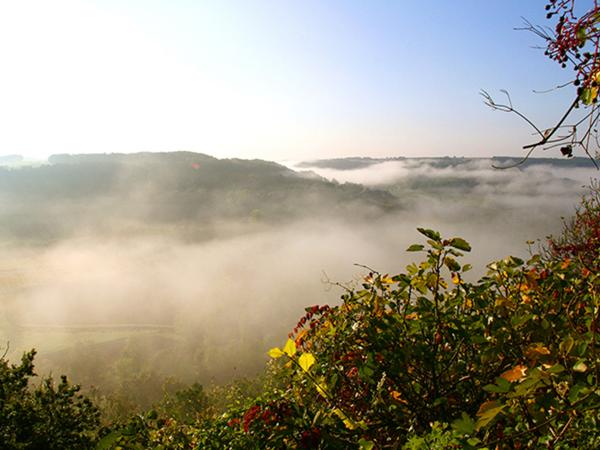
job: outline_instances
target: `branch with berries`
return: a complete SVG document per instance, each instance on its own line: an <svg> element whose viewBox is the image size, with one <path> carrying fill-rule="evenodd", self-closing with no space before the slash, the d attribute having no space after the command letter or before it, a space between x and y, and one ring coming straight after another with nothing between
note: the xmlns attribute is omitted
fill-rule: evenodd
<svg viewBox="0 0 600 450"><path fill-rule="evenodd" d="M545 55L560 64L562 68L570 67L576 72L572 80L557 87L562 88L573 85L577 90L572 102L560 118L552 127L546 128L539 127L530 119L514 107L507 91L502 91L507 97L507 103L496 102L487 91L481 91L485 104L495 110L512 113L524 120L534 131L538 138L535 142L522 146L528 152L519 162L507 167L513 167L524 163L537 148L545 150L559 148L563 156L572 157L575 149L581 149L591 160L597 169L600 169L596 159L599 159L600 141L597 127L600 120L600 110L597 105L600 91L600 7L597 0L579 15L575 0L551 0L546 6L547 19L556 21L554 28L536 26L525 20L525 27L517 29L532 32L545 41L546 46Z"/></svg>

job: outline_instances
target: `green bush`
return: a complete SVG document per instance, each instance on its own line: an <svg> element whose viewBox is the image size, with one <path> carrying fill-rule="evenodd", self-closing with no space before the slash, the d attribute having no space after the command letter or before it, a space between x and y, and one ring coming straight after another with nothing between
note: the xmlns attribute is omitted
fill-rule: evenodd
<svg viewBox="0 0 600 450"><path fill-rule="evenodd" d="M24 354L19 365L12 365L4 358L0 358L0 440L2 448L19 449L61 450L66 449L89 449L97 438L99 418L99 412L87 398L79 394L79 386L70 384L64 375L57 384L50 378L44 378L38 386L30 386L31 378L35 376L33 363L35 350Z"/></svg>
<svg viewBox="0 0 600 450"><path fill-rule="evenodd" d="M565 258L559 254L546 259L534 254L528 262L512 257L490 264L486 275L476 283L466 283L462 274L471 268L458 260L471 247L461 238L443 239L436 231L420 229L428 245L413 244L408 251L426 252L422 263L409 265L405 273L393 276L370 272L359 290L347 290L340 306L310 306L283 348L272 349L269 354L280 361L278 376L288 381L283 390L271 392L278 411L284 409L292 413L271 415L272 407L258 402L239 417L239 429L262 438L263 445L277 447L281 441L289 448L393 448L432 433L432 423L451 424L453 448L505 447L510 448L574 448L586 441L591 448L596 446L596 416L600 404L598 342L600 312L599 275L585 266L598 258L598 247L589 247L585 258Z"/></svg>
<svg viewBox="0 0 600 450"><path fill-rule="evenodd" d="M408 250L425 255L419 264L410 264L404 272L393 276L372 271L366 275L359 289L346 289L338 306L309 306L283 347L270 349L270 371L260 393L252 398L235 388L218 393L233 406L224 411L211 405L211 395L197 386L169 398L159 411L137 416L108 435L99 448L263 448L334 449L433 448L598 448L597 418L600 405L600 341L600 273L589 269L591 263L598 264L598 247L587 246L583 256L549 251L525 261L512 257L489 264L487 274L476 282L467 282L464 275L471 267L460 259L471 247L461 238L445 239L434 230L418 229L427 242L410 246ZM599 219L588 210L595 204L585 200L578 214ZM557 243L569 236L565 234L553 239Z"/></svg>

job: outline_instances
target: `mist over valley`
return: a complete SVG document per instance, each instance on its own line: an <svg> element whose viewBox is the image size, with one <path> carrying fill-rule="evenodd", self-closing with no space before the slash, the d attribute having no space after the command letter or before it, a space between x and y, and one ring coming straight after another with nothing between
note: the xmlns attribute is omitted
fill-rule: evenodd
<svg viewBox="0 0 600 450"><path fill-rule="evenodd" d="M491 167L499 160L459 158L343 159L280 164L263 160L218 159L202 154L181 152L168 154L57 155L41 166L0 167L0 218L2 229L0 339L10 343L9 355L13 358L34 346L39 352L39 372L68 373L75 381L111 392L121 390L123 373L136 373L157 389L167 378L185 382L218 383L260 372L266 359L266 351L290 331L307 305L336 303L342 291L333 282L354 286L366 272L361 263L384 273L398 273L418 256L404 251L411 243L420 241L415 227L433 228L448 237L462 236L472 244L473 252L464 258L477 267L470 277L481 276L486 262L509 255L527 256L527 240L543 239L561 229L561 216L569 216L595 169L585 160L533 160L515 169L498 170ZM133 401L146 406L152 398L130 389Z"/></svg>

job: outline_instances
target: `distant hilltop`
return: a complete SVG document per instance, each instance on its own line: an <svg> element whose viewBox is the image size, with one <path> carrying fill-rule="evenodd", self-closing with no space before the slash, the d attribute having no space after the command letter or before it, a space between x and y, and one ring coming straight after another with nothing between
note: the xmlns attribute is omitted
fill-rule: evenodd
<svg viewBox="0 0 600 450"><path fill-rule="evenodd" d="M9 155L0 155L0 165L5 165L16 164L20 163L24 161L24 157L22 155L16 154L13 154Z"/></svg>
<svg viewBox="0 0 600 450"><path fill-rule="evenodd" d="M303 161L294 166L299 169L309 169L314 168L344 170L354 170L361 169L388 162L405 161L421 161L426 162L431 166L437 168L454 167L480 160L489 160L491 166L500 167L506 167L516 165L523 159L519 157L499 156L489 158L461 157L384 157L380 158L364 157L348 157ZM538 165L549 165L566 168L595 168L593 161L587 157L575 157L571 158L529 158L518 165L523 168Z"/></svg>

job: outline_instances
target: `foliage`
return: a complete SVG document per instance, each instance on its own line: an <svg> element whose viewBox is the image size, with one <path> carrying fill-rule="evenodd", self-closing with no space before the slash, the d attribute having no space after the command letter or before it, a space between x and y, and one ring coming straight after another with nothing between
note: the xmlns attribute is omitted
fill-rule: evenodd
<svg viewBox="0 0 600 450"><path fill-rule="evenodd" d="M87 398L79 394L79 386L70 384L64 375L58 384L51 378L44 378L39 385L34 387L30 385L30 379L35 376L33 363L35 350L24 354L19 365L11 365L5 358L0 358L0 440L3 448L28 449L89 449L98 433L99 412Z"/></svg>
<svg viewBox="0 0 600 450"><path fill-rule="evenodd" d="M597 257L600 252L600 185L597 180L591 184L588 194L584 197L581 205L576 211L574 217L564 223L563 233L560 236L549 239L547 250L550 258L575 259L582 268L589 271L598 271L600 268L598 265Z"/></svg>
<svg viewBox="0 0 600 450"><path fill-rule="evenodd" d="M374 271L368 273L359 289L346 288L340 305L309 306L283 346L270 349L271 371L256 396L243 396L239 390L230 390L228 409L215 409L209 395L197 386L172 397L161 407L115 427L98 448L271 448L372 449L395 448L417 449L486 448L595 448L600 444L597 431L600 402L600 366L598 334L600 327L600 273L587 269L588 262L599 263L599 246L587 246L585 257L552 250L524 261L512 256L488 265L488 273L475 283L468 280L469 265L460 261L471 246L462 238L445 239L434 230L419 229L426 243L410 245L408 251L424 254L422 262L408 265L405 272L392 276ZM579 217L590 218L593 231L600 221L595 202L585 198L577 215L552 242L567 242L579 226Z"/></svg>
<svg viewBox="0 0 600 450"><path fill-rule="evenodd" d="M282 390L270 393L277 399L268 404L257 402L238 417L238 429L257 437L264 446L303 448L389 448L405 445L409 448L474 448L498 446L508 448L575 448L583 442L596 446L596 415L600 405L598 345L599 274L586 270L581 261L556 255L553 259L534 255L527 263L513 256L489 265L487 275L474 284L463 279L470 266L459 263L462 253L471 249L461 238L444 239L433 230L419 229L427 239L427 247L416 243L407 250L426 253L423 262L406 267L408 272L393 276L370 272L359 291L347 290L341 306L310 306L283 348L274 348L268 353L280 362L278 375L289 381ZM597 247L587 257L598 260ZM580 214L591 204L584 200Z"/></svg>
<svg viewBox="0 0 600 450"><path fill-rule="evenodd" d="M436 231L419 228L425 242L411 245L407 250L424 256L396 276L370 271L357 289L346 288L338 305L309 306L283 346L271 349L267 375L262 381L205 390L198 384L176 392L166 391L164 399L153 410L110 425L97 445L98 449L119 448L246 448L376 449L391 448L594 448L600 445L597 432L600 403L600 291L600 246L594 245L599 222L597 191L594 187L561 235L551 239L547 251L526 261L511 256L487 265L487 273L477 281L469 281L470 265L460 261L471 245L460 237L445 239ZM2 438L17 448L86 448L97 438L98 411L64 380L56 387L47 379L36 390L27 390L27 378L33 376L33 352L24 356L21 366L2 365Z"/></svg>

